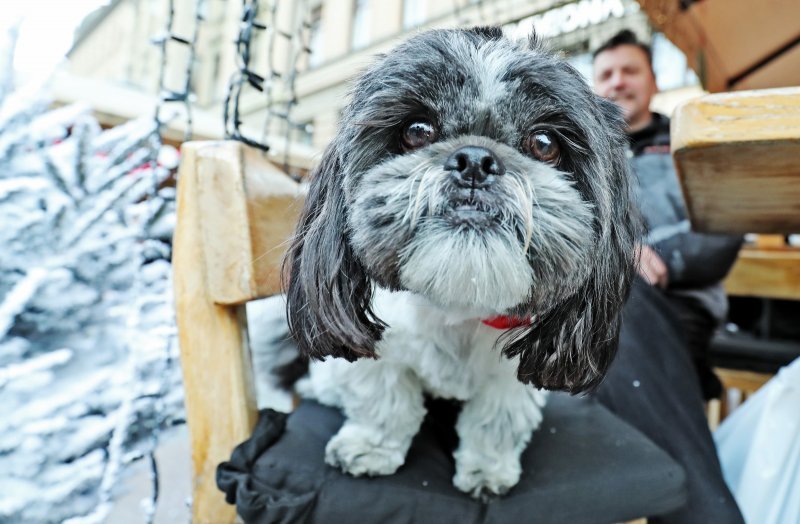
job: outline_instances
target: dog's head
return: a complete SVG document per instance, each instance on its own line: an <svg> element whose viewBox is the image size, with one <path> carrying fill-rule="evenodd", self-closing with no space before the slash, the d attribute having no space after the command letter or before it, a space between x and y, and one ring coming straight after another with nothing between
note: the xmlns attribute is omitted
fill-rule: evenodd
<svg viewBox="0 0 800 524"><path fill-rule="evenodd" d="M372 285L414 292L445 308L469 309L484 315L534 316L534 324L510 331L504 339L504 355L520 358L518 378L535 386L576 392L591 388L601 380L616 350L619 312L628 292L633 271L634 227L630 211L630 192L622 122L616 107L594 95L579 74L567 64L544 51L534 39L521 43L505 39L499 29L479 28L468 30L438 30L420 34L379 59L357 82L334 139L312 177L310 190L297 232L286 259L289 270L288 309L290 327L302 350L313 359L330 355L350 359L375 356L374 347L385 326L370 308Z"/></svg>

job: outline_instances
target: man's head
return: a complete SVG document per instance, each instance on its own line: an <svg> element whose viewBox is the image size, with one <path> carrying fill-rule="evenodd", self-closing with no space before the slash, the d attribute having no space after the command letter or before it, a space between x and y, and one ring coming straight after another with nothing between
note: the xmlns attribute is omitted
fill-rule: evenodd
<svg viewBox="0 0 800 524"><path fill-rule="evenodd" d="M657 91L656 81L652 66L652 57L650 47L638 41L634 33L629 30L623 30L614 36L595 51L593 61L594 90L598 94L613 101L621 107L630 131L637 131L648 125L652 119L649 107L652 98Z"/></svg>

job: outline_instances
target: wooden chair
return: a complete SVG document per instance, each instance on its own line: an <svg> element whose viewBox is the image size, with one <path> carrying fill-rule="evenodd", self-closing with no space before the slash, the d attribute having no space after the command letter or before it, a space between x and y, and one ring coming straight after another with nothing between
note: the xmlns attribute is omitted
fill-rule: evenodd
<svg viewBox="0 0 800 524"><path fill-rule="evenodd" d="M250 437L258 416L248 343L244 303L277 293L281 287L280 261L304 200L300 186L264 159L260 153L237 142L199 142L183 144L178 184L178 208L173 257L175 299L193 465L193 523L232 523L236 518L234 506L228 505L216 484L217 464L228 460L234 447ZM603 433L585 442L579 430L559 431L558 437L539 442L557 442L556 448L544 448L539 456L560 457L568 464L577 448L587 450L604 466L586 467L587 462L556 470L569 472L560 483L537 480L557 494L567 512L575 510L567 487L590 478L596 488L580 492L585 497L608 490L618 493L640 492L638 497L621 496L616 509L623 508L630 519L647 512L666 512L680 505L684 496L683 471L671 458L634 430L596 404L563 398L577 408L555 409L550 425L562 420L573 428L590 426ZM550 497L547 490L538 491L540 497ZM376 489L372 483L363 488ZM560 405L554 400L548 406Z"/></svg>
<svg viewBox="0 0 800 524"><path fill-rule="evenodd" d="M783 88L708 95L685 103L676 109L672 122L672 151L693 227L697 231L716 233L761 233L753 245L744 246L724 284L729 295L800 300L800 248L786 246L784 234L800 232L800 88ZM731 369L717 369L724 387L741 390L743 400L769 379L771 375ZM712 422L714 426L729 412L724 400L720 412Z"/></svg>
<svg viewBox="0 0 800 524"><path fill-rule="evenodd" d="M228 459L234 446L248 438L257 420L257 406L247 336L246 302L278 293L280 289L280 267L284 244L292 233L302 204L302 193L299 185L263 158L261 153L235 142L199 142L183 144L178 189L178 207L173 256L175 300L188 420L190 428L193 469L193 522L234 522L236 509L226 503L215 482L217 464Z"/></svg>

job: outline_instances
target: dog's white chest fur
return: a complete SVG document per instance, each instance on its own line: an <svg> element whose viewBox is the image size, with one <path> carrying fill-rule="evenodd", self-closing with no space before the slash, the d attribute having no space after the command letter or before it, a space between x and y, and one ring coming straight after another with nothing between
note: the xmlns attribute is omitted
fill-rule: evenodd
<svg viewBox="0 0 800 524"><path fill-rule="evenodd" d="M336 394L327 390L343 387L355 388L357 383L370 383L369 376L377 368L396 367L410 373L426 393L438 397L465 401L477 395L490 383L495 388L507 382L512 389L520 386L516 378L517 360L503 357L496 345L497 338L504 332L480 323L481 313L476 311L446 312L420 296L407 292L391 292L380 289L375 294L373 304L376 314L389 325L375 350L380 357L377 361L364 360L352 363L339 359L329 359L323 362L312 361L309 380L299 383L298 388L302 395L313 398L330 405L341 406Z"/></svg>
<svg viewBox="0 0 800 524"><path fill-rule="evenodd" d="M480 322L481 311L445 312L421 297L407 292L394 293L378 289L373 304L376 313L389 325L377 347L378 360L362 359L355 362L337 359L311 363L309 376L296 385L300 395L343 409L348 421L326 447L326 461L354 475L392 474L404 461L406 452L424 417L423 393L465 401L456 427L461 443L455 454L456 470L454 481L457 487L476 496L484 492L503 493L517 482L520 474L519 457L540 421L546 393L516 380L517 361L503 357L494 343L502 332Z"/></svg>
<svg viewBox="0 0 800 524"><path fill-rule="evenodd" d="M408 292L394 293L379 291L375 298L376 313L390 325L377 347L377 353L382 357L405 365L414 370L426 391L435 396L462 400L467 400L475 395L487 381L497 382L505 380L516 382L517 361L505 358L495 346L498 336L503 332L487 326L478 320L480 313L475 311L445 312L421 297Z"/></svg>

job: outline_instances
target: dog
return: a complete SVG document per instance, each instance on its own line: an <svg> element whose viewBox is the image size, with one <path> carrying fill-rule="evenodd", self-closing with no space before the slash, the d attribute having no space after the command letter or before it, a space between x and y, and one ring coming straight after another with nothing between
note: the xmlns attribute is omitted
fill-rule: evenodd
<svg viewBox="0 0 800 524"><path fill-rule="evenodd" d="M355 83L335 136L312 175L307 199L285 260L288 327L302 354L310 360L308 375L296 384L299 394L342 409L347 421L326 445L325 462L353 475L390 475L400 467L425 415L424 394L463 401L456 428L460 441L455 453L454 486L475 497L506 493L521 475L520 456L541 421L547 390L588 392L601 381L615 353L619 328L619 313L631 286L637 230L633 219L623 122L616 106L594 95L576 70L546 50L535 36L520 42L507 39L499 28L432 30L418 34L376 60Z"/></svg>

